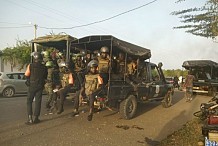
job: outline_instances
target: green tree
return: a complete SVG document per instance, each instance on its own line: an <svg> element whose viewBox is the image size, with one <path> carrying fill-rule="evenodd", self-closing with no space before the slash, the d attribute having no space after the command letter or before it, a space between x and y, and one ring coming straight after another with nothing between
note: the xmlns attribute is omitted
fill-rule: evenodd
<svg viewBox="0 0 218 146"><path fill-rule="evenodd" d="M180 16L179 17L184 25L176 27L173 28L180 29L187 29L186 32L195 35L209 38L216 39L216 38L218 35L218 0L205 0L205 4L202 6L198 8L197 7L186 9L181 10L172 12L172 15ZM187 1L185 0L178 0L177 3Z"/></svg>
<svg viewBox="0 0 218 146"><path fill-rule="evenodd" d="M177 70L171 69L173 70L168 69L167 70L163 70L163 72L166 78L167 77L172 77L179 76L177 77L182 76L186 76L187 74L187 70L175 69Z"/></svg>
<svg viewBox="0 0 218 146"><path fill-rule="evenodd" d="M16 67L17 61L16 62L17 56L16 58L15 50L9 47L8 47L4 49L3 52L2 59L3 57L3 61L7 66L7 63L10 63L11 72L13 72L13 68Z"/></svg>
<svg viewBox="0 0 218 146"><path fill-rule="evenodd" d="M21 40L17 40L16 47L14 47L17 57L17 61L19 66L18 65L18 70L20 70L24 68L24 66L26 66L30 63L31 59L31 55L30 57L31 51L31 47L30 43L26 40L22 41Z"/></svg>
<svg viewBox="0 0 218 146"><path fill-rule="evenodd" d="M13 47L8 47L2 50L2 57L3 61L7 66L7 63L9 63L11 68L11 72L13 72L13 68L16 67L18 67L18 70L20 70L24 68L24 66L26 66L29 62L30 64L31 56L30 57L31 48L30 43L27 41L25 41L17 40L16 46L12 48Z"/></svg>

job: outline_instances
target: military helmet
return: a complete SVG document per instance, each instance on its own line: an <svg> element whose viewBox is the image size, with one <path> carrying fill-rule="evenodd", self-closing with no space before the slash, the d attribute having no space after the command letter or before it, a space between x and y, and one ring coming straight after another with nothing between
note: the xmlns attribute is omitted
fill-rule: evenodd
<svg viewBox="0 0 218 146"><path fill-rule="evenodd" d="M83 57L84 56L87 54L87 51L85 50L81 50L80 53Z"/></svg>
<svg viewBox="0 0 218 146"><path fill-rule="evenodd" d="M88 63L88 67L98 67L98 61L96 60L92 60Z"/></svg>
<svg viewBox="0 0 218 146"><path fill-rule="evenodd" d="M38 62L43 60L42 54L38 52L34 52L33 54L33 58L35 62Z"/></svg>
<svg viewBox="0 0 218 146"><path fill-rule="evenodd" d="M57 58L63 58L63 53L61 52L57 52L56 54Z"/></svg>
<svg viewBox="0 0 218 146"><path fill-rule="evenodd" d="M48 58L50 54L49 53L48 51L43 51L42 53L45 58Z"/></svg>
<svg viewBox="0 0 218 146"><path fill-rule="evenodd" d="M54 63L51 61L47 61L45 65L47 67L53 67Z"/></svg>
<svg viewBox="0 0 218 146"><path fill-rule="evenodd" d="M109 48L105 46L103 47L101 47L100 52L103 53L109 53Z"/></svg>

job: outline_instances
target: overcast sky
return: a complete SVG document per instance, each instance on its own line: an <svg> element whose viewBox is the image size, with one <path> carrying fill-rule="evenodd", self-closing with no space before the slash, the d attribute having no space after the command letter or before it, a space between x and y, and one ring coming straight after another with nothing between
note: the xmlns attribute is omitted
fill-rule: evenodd
<svg viewBox="0 0 218 146"><path fill-rule="evenodd" d="M37 37L46 35L52 32L56 34L63 32L78 38L90 35L99 34L104 35L108 34L137 45L150 49L152 54L150 61L155 63L162 62L164 63L163 69L182 69L182 64L184 60L205 59L216 61L218 62L218 44L209 39L188 34L182 29L173 29L174 26L180 25L180 20L175 16L169 14L174 11L202 5L205 0L186 0L187 2L176 4L174 0L118 0L111 0L107 1L97 0L88 1L82 0L0 0L0 49L4 49L6 47L11 47L15 45L17 39L31 41L34 37L34 29L33 25L36 24L39 26L37 30ZM143 5L147 5L143 7L107 21L89 26L70 29L45 29L48 28L67 28L90 23L108 18ZM11 27L24 27L22 28L9 28Z"/></svg>

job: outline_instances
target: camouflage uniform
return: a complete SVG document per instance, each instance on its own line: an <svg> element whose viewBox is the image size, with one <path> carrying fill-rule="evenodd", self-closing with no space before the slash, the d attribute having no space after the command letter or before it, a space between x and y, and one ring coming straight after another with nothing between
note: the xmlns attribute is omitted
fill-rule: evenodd
<svg viewBox="0 0 218 146"><path fill-rule="evenodd" d="M48 96L47 97L46 108L50 109L51 107L51 105L50 105L53 99L53 89L54 83L53 85L54 81L54 67L53 69L52 63L48 62L46 64L47 68L47 72L48 72L47 78L45 86L45 91L46 91ZM50 63L51 65L47 65Z"/></svg>

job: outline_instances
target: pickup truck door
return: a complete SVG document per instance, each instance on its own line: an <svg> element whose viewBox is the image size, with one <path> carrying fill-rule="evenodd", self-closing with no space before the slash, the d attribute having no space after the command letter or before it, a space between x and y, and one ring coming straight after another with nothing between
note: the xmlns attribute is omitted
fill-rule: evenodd
<svg viewBox="0 0 218 146"><path fill-rule="evenodd" d="M149 92L150 90L149 95L149 97L154 97L156 98L161 97L165 95L164 93L166 92L164 87L165 85L163 81L163 78L161 73L159 69L156 65L152 64L149 65L150 73L149 71L150 75L150 84L149 88L150 86Z"/></svg>

